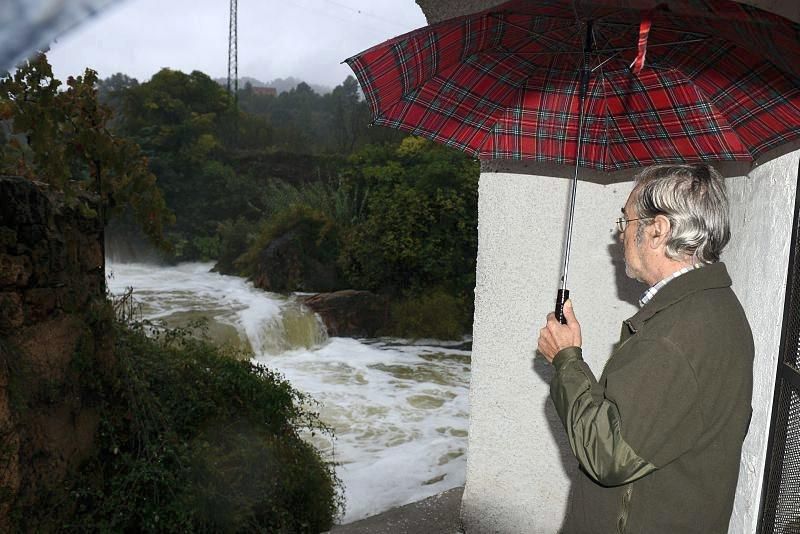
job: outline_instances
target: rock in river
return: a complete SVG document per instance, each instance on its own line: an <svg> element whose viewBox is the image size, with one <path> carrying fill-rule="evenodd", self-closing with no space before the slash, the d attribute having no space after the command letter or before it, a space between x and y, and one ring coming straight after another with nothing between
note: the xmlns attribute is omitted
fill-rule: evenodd
<svg viewBox="0 0 800 534"><path fill-rule="evenodd" d="M354 290L350 289L328 293L322 293L311 296L305 299L304 304L320 315L326 327L329 336L360 337L374 337L380 330L384 329L389 319L388 304L386 298L368 291Z"/></svg>

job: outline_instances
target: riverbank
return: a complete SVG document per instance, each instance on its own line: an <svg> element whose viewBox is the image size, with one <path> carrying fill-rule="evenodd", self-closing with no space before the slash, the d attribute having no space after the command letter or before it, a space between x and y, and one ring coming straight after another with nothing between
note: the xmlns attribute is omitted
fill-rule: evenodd
<svg viewBox="0 0 800 534"><path fill-rule="evenodd" d="M450 534L464 533L461 528L459 515L462 496L464 488L458 487L417 502L391 509L385 512L351 523L338 526L332 529L329 534Z"/></svg>

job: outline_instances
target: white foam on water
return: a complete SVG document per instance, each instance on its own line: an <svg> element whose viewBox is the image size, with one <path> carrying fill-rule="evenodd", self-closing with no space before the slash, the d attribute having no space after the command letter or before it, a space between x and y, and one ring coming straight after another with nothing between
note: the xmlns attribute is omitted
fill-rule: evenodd
<svg viewBox="0 0 800 534"><path fill-rule="evenodd" d="M109 290L114 294L121 294L129 287L133 287L135 301L142 304L144 318L152 320L163 319L181 312L200 312L217 321L234 326L242 331L249 339L258 340L265 325L278 323L281 310L281 297L258 290L249 282L242 278L211 272L212 263L187 263L166 267L134 263L120 264L107 264Z"/></svg>
<svg viewBox="0 0 800 534"><path fill-rule="evenodd" d="M260 356L255 359L280 372L299 389L309 393L321 403L321 417L336 429L335 460L341 464L337 473L345 484L347 507L343 522L353 521L393 507L413 502L464 483L467 439L469 362L463 350L451 355L449 348L430 346L393 346L346 338L332 338L319 349L287 352L278 357Z"/></svg>
<svg viewBox="0 0 800 534"><path fill-rule="evenodd" d="M195 263L168 267L157 267L139 264L116 264L109 266L115 276L109 280L110 291L119 294L132 285L135 298L144 304L143 316L148 319L163 318L179 312L203 312L219 321L234 325L256 351L255 360L283 374L296 388L317 400L321 419L334 429L336 440L333 444L319 436L309 438L338 464L337 473L344 484L347 509L341 522L349 522L462 485L465 477L468 416L469 351L463 350L461 344L422 340L415 343L399 339L361 340L346 338L331 338L320 345L275 353L275 347L283 346L281 314L291 307L296 313L297 303L284 297L259 290L243 279L209 272L211 264Z"/></svg>

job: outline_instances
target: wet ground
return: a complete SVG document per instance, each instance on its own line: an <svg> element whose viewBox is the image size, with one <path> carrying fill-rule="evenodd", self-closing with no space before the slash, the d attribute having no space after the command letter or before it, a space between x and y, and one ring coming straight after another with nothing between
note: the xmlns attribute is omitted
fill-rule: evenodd
<svg viewBox="0 0 800 534"><path fill-rule="evenodd" d="M463 487L458 487L417 502L389 510L380 514L352 523L335 527L329 534L455 534L462 533L459 516Z"/></svg>

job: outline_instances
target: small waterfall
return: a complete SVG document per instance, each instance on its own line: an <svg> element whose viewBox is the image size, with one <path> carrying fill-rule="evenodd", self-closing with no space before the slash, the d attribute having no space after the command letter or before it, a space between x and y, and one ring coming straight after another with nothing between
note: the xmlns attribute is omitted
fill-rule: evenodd
<svg viewBox="0 0 800 534"><path fill-rule="evenodd" d="M276 316L271 316L256 329L248 335L251 346L255 353L275 355L298 349L312 349L320 346L328 340L328 336L322 320L312 311L293 300L289 300L282 303L280 311Z"/></svg>
<svg viewBox="0 0 800 534"><path fill-rule="evenodd" d="M134 299L142 305L143 314L146 318L159 321L171 328L187 326L201 320L206 334L214 343L239 346L257 354L276 355L298 349L312 349L325 343L328 338L324 325L317 315L301 304L294 298L258 290L244 279L210 272L211 264L189 263L171 267L161 267L145 264L109 262L108 269L113 274L109 279L109 289L114 293L122 293L128 285L134 287ZM123 276L117 277L117 271Z"/></svg>

